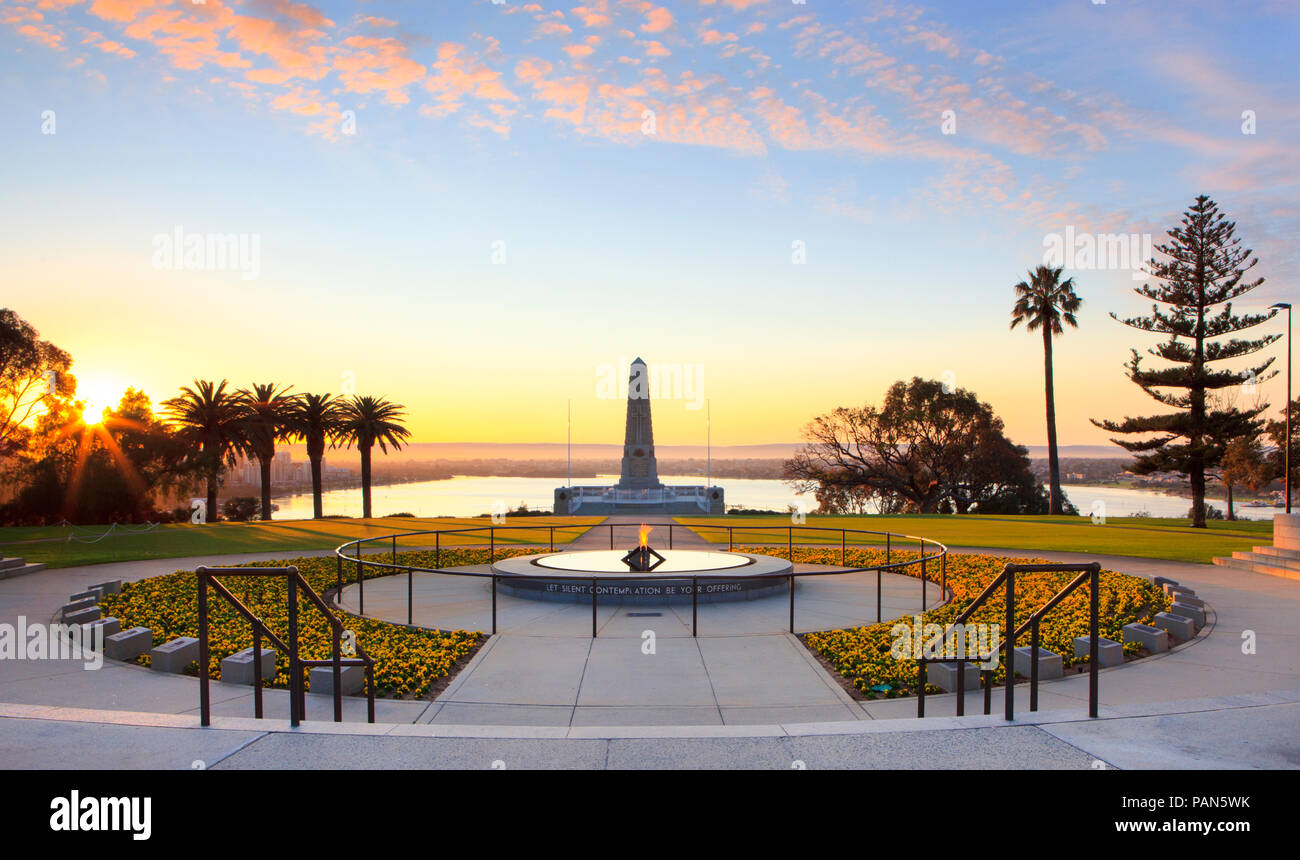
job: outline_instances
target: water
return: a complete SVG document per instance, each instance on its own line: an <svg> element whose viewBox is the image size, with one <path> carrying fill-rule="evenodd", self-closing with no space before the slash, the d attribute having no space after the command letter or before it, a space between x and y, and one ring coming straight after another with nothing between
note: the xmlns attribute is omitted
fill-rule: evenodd
<svg viewBox="0 0 1300 860"><path fill-rule="evenodd" d="M544 478L459 476L446 480L372 487L373 511L378 516L406 511L419 517L444 516L468 517L490 513L500 503L512 509L524 502L530 509L551 510L554 489L563 484L562 479ZM1094 504L1103 504L1106 518L1123 517L1142 510L1156 517L1186 517L1191 500L1147 490L1066 485L1062 491L1085 517L1094 511ZM768 479L719 479L715 482L725 488L727 503L753 509L784 511L793 504L809 512L817 506L811 494L799 495L784 481ZM361 517L361 491L357 488L326 491L322 496L325 514ZM312 499L309 492L276 498L276 519L303 519L312 517ZM1250 508L1237 505L1238 518L1269 519L1283 508ZM703 484L700 476L663 476L664 484ZM580 482L595 485L617 483L617 476L602 476ZM1212 507L1224 508L1222 502L1211 502Z"/></svg>

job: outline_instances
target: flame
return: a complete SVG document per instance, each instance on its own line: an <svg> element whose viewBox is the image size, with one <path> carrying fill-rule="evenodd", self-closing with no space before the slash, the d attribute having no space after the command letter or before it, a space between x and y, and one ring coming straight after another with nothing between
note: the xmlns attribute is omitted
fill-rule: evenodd
<svg viewBox="0 0 1300 860"><path fill-rule="evenodd" d="M639 529L639 546L644 548L648 546L648 534L652 531L652 527L642 524Z"/></svg>

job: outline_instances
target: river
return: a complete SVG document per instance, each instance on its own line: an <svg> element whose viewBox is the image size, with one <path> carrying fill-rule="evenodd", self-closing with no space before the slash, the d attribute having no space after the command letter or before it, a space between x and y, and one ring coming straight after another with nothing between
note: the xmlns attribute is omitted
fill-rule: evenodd
<svg viewBox="0 0 1300 860"><path fill-rule="evenodd" d="M500 504L512 509L523 503L531 509L551 509L557 478L457 476L450 479L378 486L372 488L373 510L377 516L403 512L425 517L442 515L464 517L491 513ZM1155 517L1186 517L1191 500L1148 490L1067 485L1063 487L1066 497L1086 516L1095 510L1110 519L1144 511ZM715 482L725 488L727 505L756 509L785 511L790 504L809 511L817 506L811 495L799 496L784 481L767 479L719 479ZM322 496L325 514L361 517L361 491L357 488L326 491ZM277 519L311 518L313 509L311 494L302 493L274 498ZM1282 508L1267 507L1254 508L1237 505L1238 518L1269 519ZM702 484L699 476L661 476L665 484ZM598 485L615 483L618 476L601 476L583 483ZM1211 506L1223 509L1222 502L1211 502Z"/></svg>

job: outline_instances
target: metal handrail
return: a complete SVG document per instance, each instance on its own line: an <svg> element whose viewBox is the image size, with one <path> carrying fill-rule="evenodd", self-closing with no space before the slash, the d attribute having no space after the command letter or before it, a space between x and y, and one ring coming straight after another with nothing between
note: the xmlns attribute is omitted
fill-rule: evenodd
<svg viewBox="0 0 1300 860"><path fill-rule="evenodd" d="M276 568L199 566L196 570L199 624L200 704L200 726L210 726L210 696L208 588L212 588L229 602L253 627L253 657L255 718L263 718L261 658L261 636L266 635L271 642L290 658L290 723L296 727L305 716L305 691L302 667L329 666L334 667L333 680L334 722L342 722L341 670L343 666L361 666L365 669L369 723L375 722L374 661L359 643L355 643L357 658L342 658L341 650L342 623L294 566ZM262 576L286 576L289 592L289 643L285 643L221 583L217 576L257 577ZM322 613L332 628L333 656L328 660L305 660L300 657L298 642L298 594L299 588Z"/></svg>
<svg viewBox="0 0 1300 860"><path fill-rule="evenodd" d="M1015 644L1026 629L1031 630L1030 711L1038 711L1040 624L1043 618L1085 581L1090 582L1089 657L1089 717L1096 718L1099 712L1099 583L1100 563L1036 564L1006 564L1003 570L951 624L950 628L964 623L1001 584L1006 584L1006 629L1011 630L1004 643L1006 672L1005 693L1005 719L1014 720ZM1053 572L1076 572L1080 574L1050 598L1019 627L1015 627L1015 574L1020 573ZM965 702L964 667L966 662L986 662L994 656L994 651L984 655L956 657L918 657L918 717L924 718L926 673L926 664L955 662L957 666L957 716L963 716ZM981 674L984 685L984 714L989 715L991 708L992 670L983 670Z"/></svg>
<svg viewBox="0 0 1300 860"><path fill-rule="evenodd" d="M790 584L790 632L794 633L795 578L801 576L822 576L877 571L877 622L882 621L882 572L919 565L922 611L927 610L927 562L939 561L940 603L950 600L953 593L946 583L947 547L938 541L918 536L860 529L807 526L686 524L673 522L642 523L653 528L667 527L670 549L675 528L727 530L729 551L735 547L735 532L775 531L786 535L788 559L794 565L794 531L837 533L841 536L841 569L834 571L813 571L765 574L730 574L723 572L700 576L662 574L642 577L624 577L622 581L648 581L670 579L692 579L692 636L698 636L698 581L788 579ZM556 530L581 529L584 533L596 528L608 528L613 549L615 528L633 528L626 522L566 525L489 525L417 530L360 538L342 544L335 549L337 572L336 596L343 588L343 561L355 564L359 614L364 615L364 567L406 572L408 579L408 625L413 621L412 578L415 571L492 579L492 634L497 632L497 581L503 577L494 571L453 570L440 567L442 535L464 535L488 533L489 565L495 561L496 532L548 531L550 548L554 551ZM883 537L886 550L886 563L850 568L847 563L847 537L848 533ZM397 539L434 535L435 567L430 568L397 563ZM379 541L389 541L390 562L361 557L362 545ZM911 560L892 561L896 540L918 542L919 557ZM572 581L572 576L539 574L526 577L535 580ZM597 637L596 590L592 588L593 615L592 636ZM927 544L938 548L927 556Z"/></svg>

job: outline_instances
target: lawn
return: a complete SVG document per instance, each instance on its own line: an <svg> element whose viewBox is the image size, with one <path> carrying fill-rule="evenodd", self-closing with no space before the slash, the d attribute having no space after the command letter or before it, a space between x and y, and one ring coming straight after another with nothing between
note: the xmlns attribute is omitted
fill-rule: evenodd
<svg viewBox="0 0 1300 860"><path fill-rule="evenodd" d="M796 544L840 543L840 535L814 532L811 527L860 529L913 535L932 539L954 547L982 547L1040 551L1067 551L1133 556L1210 564L1212 558L1272 543L1272 523L1267 521L1210 521L1207 529L1192 529L1187 519L1112 518L1096 525L1087 517L943 515L807 516L803 528L792 524L790 516L732 516L724 517L679 517L676 521L692 527L701 536L713 542L726 544L728 537L726 529L698 528L706 524L731 526L735 543L786 543L786 532L759 531L745 526L777 526L784 529L793 525ZM847 543L875 543L874 538L849 536Z"/></svg>
<svg viewBox="0 0 1300 860"><path fill-rule="evenodd" d="M121 561L243 553L331 549L346 541L398 532L450 527L492 525L490 518L422 518L388 517L367 519L345 518L195 525L187 524L162 525L143 532L143 526L117 527L100 539L110 526L44 527L0 527L0 553L7 557L21 557L56 568ZM534 531L510 526L556 526L555 539L557 545L573 540L601 517L510 517L495 535L498 545L548 543L549 530ZM442 546L486 544L489 538L487 532L459 536L443 535ZM433 545L433 536L399 539L398 548ZM378 541L366 549L386 549L392 544Z"/></svg>

